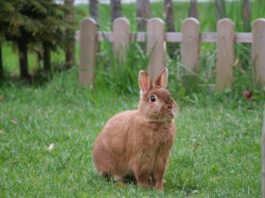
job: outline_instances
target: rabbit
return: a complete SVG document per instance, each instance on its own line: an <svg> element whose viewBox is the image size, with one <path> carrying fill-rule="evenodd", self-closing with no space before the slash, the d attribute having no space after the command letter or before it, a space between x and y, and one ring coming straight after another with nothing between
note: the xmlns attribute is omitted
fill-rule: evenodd
<svg viewBox="0 0 265 198"><path fill-rule="evenodd" d="M166 89L168 77L168 69L164 67L153 85L150 78L146 72L142 70L139 73L140 100L137 110L126 111L115 115L108 121L94 142L93 154L95 167L101 176L109 175L116 181L123 182L126 177L130 176L136 179L137 186L148 188L150 182L155 189L163 191L163 178L168 162L175 137L175 123L174 119L178 108L176 103L168 90Z"/></svg>

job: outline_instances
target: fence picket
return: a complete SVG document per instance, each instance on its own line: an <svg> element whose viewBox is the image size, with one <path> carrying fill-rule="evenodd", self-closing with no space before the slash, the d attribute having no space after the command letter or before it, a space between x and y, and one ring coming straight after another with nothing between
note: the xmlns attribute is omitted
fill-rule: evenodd
<svg viewBox="0 0 265 198"><path fill-rule="evenodd" d="M197 78L195 74L198 74L199 70L199 57L200 41L199 22L197 19L193 18L188 18L186 19L185 19L182 25L182 39L181 58L182 64L187 68L184 73L183 79L184 81L184 85L186 88L190 88L197 84Z"/></svg>
<svg viewBox="0 0 265 198"><path fill-rule="evenodd" d="M197 79L196 74L199 70L199 56L200 42L216 42L217 54L216 70L217 74L216 85L218 91L222 91L226 88L231 88L233 80L234 46L235 42L244 43L252 43L253 79L257 82L264 86L265 84L265 19L259 19L255 20L252 26L252 32L244 33L240 32L234 33L234 23L229 19L223 19L218 21L217 32L199 32L199 22L194 18L185 19L182 25L182 32L164 32L164 23L160 18L155 18L148 20L147 27L147 32L130 32L130 24L126 18L117 18L113 24L113 32L96 32L96 22L92 19L85 19L80 22L80 31L76 33L76 38L80 43L80 52L79 81L80 85L93 85L97 43L106 40L113 42L113 51L120 60L125 59L130 45L130 41L134 39L138 42L147 42L147 53L149 56L149 61L147 70L153 82L164 65L165 42L173 43L182 42L181 56L182 64L188 68L188 72L184 72L184 86L187 81L189 86L194 84L192 81L195 75L196 83ZM189 72L193 73L190 76Z"/></svg>
<svg viewBox="0 0 265 198"><path fill-rule="evenodd" d="M164 23L161 19L157 18L153 18L153 19L148 20L147 27L147 53L150 57L147 70L153 82L154 82L156 78L159 74L161 70L164 66Z"/></svg>
<svg viewBox="0 0 265 198"><path fill-rule="evenodd" d="M232 83L233 79L233 74L234 52L234 42L235 38L234 29L234 22L229 19L223 19L218 21L217 28L217 61L216 65L217 75L217 83L216 81L217 90L220 91L224 90L226 88L231 88Z"/></svg>
<svg viewBox="0 0 265 198"><path fill-rule="evenodd" d="M80 21L80 55L79 76L79 84L82 85L86 85L91 86L93 85L94 77L94 70L96 57L97 37L97 28L95 20L91 18L87 18Z"/></svg>
<svg viewBox="0 0 265 198"><path fill-rule="evenodd" d="M253 72L253 76L255 81L264 86L265 84L265 19L258 19L253 22L252 30L253 36L252 52Z"/></svg>
<svg viewBox="0 0 265 198"><path fill-rule="evenodd" d="M124 61L126 57L127 53L129 49L130 37L130 26L129 22L126 18L122 17L115 19L113 23L113 49L115 56L119 58L120 62Z"/></svg>

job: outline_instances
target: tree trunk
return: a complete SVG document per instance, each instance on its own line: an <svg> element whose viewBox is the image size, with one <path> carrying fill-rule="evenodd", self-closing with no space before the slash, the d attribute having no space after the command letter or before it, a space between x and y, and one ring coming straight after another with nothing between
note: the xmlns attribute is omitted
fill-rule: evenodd
<svg viewBox="0 0 265 198"><path fill-rule="evenodd" d="M218 20L219 20L226 17L225 1L226 0L215 0L215 8L216 22L218 22Z"/></svg>
<svg viewBox="0 0 265 198"><path fill-rule="evenodd" d="M65 57L66 67L69 68L74 66L75 64L75 19L74 4L73 6L74 0L65 0L64 3L69 9L70 7L70 13L67 13L65 17L66 23L67 23L72 27L68 28L67 28L66 32L65 51Z"/></svg>
<svg viewBox="0 0 265 198"><path fill-rule="evenodd" d="M28 64L27 49L28 51L27 46L27 44L23 42L19 42L18 44L19 56L19 60L20 72L20 76L22 79L26 79L29 78L28 68Z"/></svg>
<svg viewBox="0 0 265 198"><path fill-rule="evenodd" d="M89 5L90 17L94 19L97 23L97 27L98 25L98 0L89 0Z"/></svg>
<svg viewBox="0 0 265 198"><path fill-rule="evenodd" d="M3 77L3 66L2 53L2 46L0 42L0 79L4 78Z"/></svg>
<svg viewBox="0 0 265 198"><path fill-rule="evenodd" d="M165 0L165 4L164 6L165 10L165 14L166 28L168 32L175 32L174 20L173 5L172 0Z"/></svg>
<svg viewBox="0 0 265 198"><path fill-rule="evenodd" d="M172 0L165 0L164 3L164 13L166 24L166 31L169 32L175 32L174 17L173 8L173 4ZM167 48L167 51L170 58L174 58L177 54L179 48L179 44L173 43L168 43L166 44Z"/></svg>
<svg viewBox="0 0 265 198"><path fill-rule="evenodd" d="M197 0L190 0L189 16L190 17L192 17L198 19L198 15L197 4Z"/></svg>
<svg viewBox="0 0 265 198"><path fill-rule="evenodd" d="M249 31L251 30L250 21L250 15L251 17L250 8L250 1L248 0L243 0L243 13L244 27L244 31L248 32Z"/></svg>
<svg viewBox="0 0 265 198"><path fill-rule="evenodd" d="M51 51L47 45L43 44L43 51L44 49L43 54L43 58L44 70L48 72L51 72Z"/></svg>
<svg viewBox="0 0 265 198"><path fill-rule="evenodd" d="M112 22L116 19L116 18L121 17L121 0L111 0L111 8Z"/></svg>
<svg viewBox="0 0 265 198"><path fill-rule="evenodd" d="M147 18L148 20L151 16L150 7L150 1L148 0L137 0L137 11L138 27L138 31L142 32L146 31Z"/></svg>

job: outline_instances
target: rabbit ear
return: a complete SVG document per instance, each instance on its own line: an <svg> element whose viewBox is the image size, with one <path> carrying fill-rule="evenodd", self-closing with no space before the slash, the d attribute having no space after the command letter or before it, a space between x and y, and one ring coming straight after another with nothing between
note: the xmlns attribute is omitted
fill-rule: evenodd
<svg viewBox="0 0 265 198"><path fill-rule="evenodd" d="M150 90L152 86L152 82L150 78L146 72L142 70L139 73L139 86L141 91L146 92Z"/></svg>
<svg viewBox="0 0 265 198"><path fill-rule="evenodd" d="M159 75L156 80L155 83L156 86L159 86L163 88L166 88L168 79L168 69L166 68L164 68Z"/></svg>

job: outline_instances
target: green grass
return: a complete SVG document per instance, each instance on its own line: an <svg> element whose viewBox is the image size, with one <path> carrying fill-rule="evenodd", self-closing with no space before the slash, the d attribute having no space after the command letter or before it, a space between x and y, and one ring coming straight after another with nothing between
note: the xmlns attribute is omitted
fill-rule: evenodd
<svg viewBox="0 0 265 198"><path fill-rule="evenodd" d="M121 186L98 176L93 163L92 151L95 138L109 118L118 112L137 108L139 97L137 77L139 69L145 69L148 62L148 58L138 43L132 43L129 54L125 62L121 64L113 57L110 43L106 42L101 44L101 50L97 55L95 83L94 89L78 87L78 69L74 68L61 72L56 71L57 65L64 61L63 51L52 53L53 66L55 72L50 81L39 84L29 84L6 78L0 85L0 96L4 96L0 104L0 197L188 197L261 197L261 134L265 96L265 90L252 83L251 76L251 58L246 45L236 45L236 58L239 62L240 67L235 68L235 81L231 90L227 90L223 93L218 93L212 90L215 83L215 69L216 53L214 44L201 44L199 86L196 90L189 92L182 86L180 56L173 60L166 56L166 65L169 69L169 80L168 87L180 107L179 115L176 119L176 137L165 178L166 182L164 192L157 192L152 189L146 190L139 188L132 184ZM12 46L8 44L3 47L4 61L4 69L9 74L18 74L17 55L12 50ZM203 17L204 10L213 4L199 4L201 21L201 31L215 31L215 22L213 13ZM110 17L108 5L100 5L100 26L101 30L110 30ZM175 11L176 22L178 32L182 21L186 16L188 4L182 3L174 5L179 12ZM136 29L135 18L135 3L122 6L124 16L128 17L134 30ZM152 16L162 17L162 3L154 3L152 7ZM77 21L87 15L87 6L77 6ZM252 17L262 17L261 11L264 7L253 4ZM247 100L241 95L244 89L253 90L253 96L251 100ZM37 69L42 64L34 66L35 54L29 56L30 71ZM236 7L234 17L239 6L238 4L228 4L228 11L232 5ZM55 146L53 150L49 152L48 148L53 142ZM77 43L76 61L79 55Z"/></svg>
<svg viewBox="0 0 265 198"><path fill-rule="evenodd" d="M249 102L240 103L223 95L218 97L213 95L200 99L200 95L195 93L188 98L175 97L180 107L179 115L176 119L176 136L174 145L165 178L167 182L165 186L165 191L160 193L153 190L140 189L132 184L121 187L98 176L94 167L92 155L93 142L108 119L114 114L124 110L136 108L138 101L138 94L119 95L113 91L103 92L99 89L93 90L77 87L77 69L55 74L52 81L44 85L35 87L12 83L6 83L0 90L0 95L4 97L0 105L0 193L0 197L74 197L117 197L121 196L130 197L156 196L181 197L189 196L198 197L261 197L261 150L262 102ZM56 144L53 151L48 151L48 146L52 143ZM13 123L14 118L19 124ZM246 104L253 103L252 107Z"/></svg>
<svg viewBox="0 0 265 198"><path fill-rule="evenodd" d="M216 31L215 10L215 6L214 1L206 3L198 3L198 19L200 23L200 31L205 32L212 32ZM242 1L233 1L231 2L226 2L226 11L227 17L232 19L235 23L235 31L244 31L243 23L242 18ZM181 2L173 2L174 14L174 19L176 31L181 31L181 25L184 19L188 17L189 3ZM105 31L111 31L111 22L110 5L104 4L100 4L98 8L99 18L98 16L100 30ZM122 4L122 16L126 17L130 22L132 31L137 31L136 10L136 6L135 2L130 4ZM265 2L262 0L256 0L255 2L251 2L251 22L258 18L265 18ZM153 18L157 17L163 19L164 6L163 1L160 2L152 3L150 7L151 7L151 17ZM89 16L88 7L87 5L80 5L76 7L77 14L76 19L78 30L79 22L81 19Z"/></svg>

